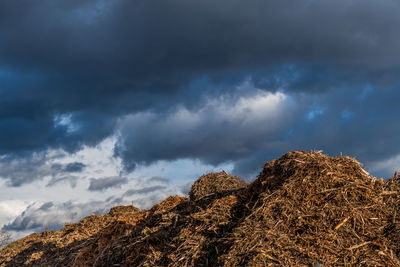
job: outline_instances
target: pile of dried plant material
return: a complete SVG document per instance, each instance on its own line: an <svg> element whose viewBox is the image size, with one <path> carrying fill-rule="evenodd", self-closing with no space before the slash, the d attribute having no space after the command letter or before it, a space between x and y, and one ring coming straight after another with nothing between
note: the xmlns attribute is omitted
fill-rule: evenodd
<svg viewBox="0 0 400 267"><path fill-rule="evenodd" d="M0 266L135 266L400 266L400 178L397 174L387 181L370 176L357 161L349 157L329 157L317 152L294 151L286 154L280 158L267 163L257 179L248 186L236 177L223 173L202 176L193 186L189 198L172 196L148 210L141 210L131 207L114 207L109 214L88 217L76 224L69 224L59 232L47 232L31 235L15 242L0 251Z"/></svg>
<svg viewBox="0 0 400 267"><path fill-rule="evenodd" d="M294 151L286 154L279 159L265 164L264 168L256 181L252 183L244 194L249 200L251 214L245 218L235 230L234 242L225 258L226 265L258 265L268 264L302 266L322 264L328 266L350 265L365 266L400 266L400 219L397 213L400 207L399 196L400 180L397 174L390 180L386 182L382 179L377 179L368 174L355 159L343 156L330 158L318 152L307 153Z"/></svg>
<svg viewBox="0 0 400 267"><path fill-rule="evenodd" d="M247 186L248 184L244 181L236 176L230 175L224 171L217 173L211 173L201 176L193 185L189 194L191 200L195 200L208 195L215 193L219 193L225 191L229 191L242 188Z"/></svg>
<svg viewBox="0 0 400 267"><path fill-rule="evenodd" d="M0 251L0 266L21 266L25 265L38 266L35 262L39 262L43 265L52 265L51 263L56 262L60 265L67 265L74 258L74 254L81 249L88 240L94 235L106 227L112 221L113 217L109 214L103 215L92 215L85 218L77 223L68 223L59 231L46 231L40 234L36 233L27 236L8 245Z"/></svg>

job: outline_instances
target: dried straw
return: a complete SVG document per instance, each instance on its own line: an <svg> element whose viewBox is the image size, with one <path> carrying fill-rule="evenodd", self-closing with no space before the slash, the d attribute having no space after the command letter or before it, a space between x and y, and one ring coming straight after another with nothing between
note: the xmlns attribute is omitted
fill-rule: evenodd
<svg viewBox="0 0 400 267"><path fill-rule="evenodd" d="M396 174L389 180L377 179L368 174L355 159L348 157L329 157L317 152L294 151L286 154L280 158L267 163L257 179L248 186L238 178L222 172L202 176L193 186L189 198L174 196L168 198L148 211L141 211L132 207L114 208L109 214L89 217L76 224L69 224L60 231L34 234L17 241L0 251L0 266L219 266L400 266L400 196L400 177Z"/></svg>

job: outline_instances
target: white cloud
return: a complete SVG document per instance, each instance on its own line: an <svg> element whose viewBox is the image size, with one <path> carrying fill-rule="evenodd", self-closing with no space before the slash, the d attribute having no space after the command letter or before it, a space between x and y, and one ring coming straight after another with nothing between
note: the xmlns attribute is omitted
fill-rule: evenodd
<svg viewBox="0 0 400 267"><path fill-rule="evenodd" d="M112 206L132 204L139 208L146 209L159 202L169 196L177 194L182 195L181 186L197 178L205 172L211 171L228 170L233 169L231 164L216 167L202 164L198 161L182 160L171 162L162 161L152 166L143 166L126 176L127 183L116 188L110 188L105 191L87 191L90 184L90 178L101 179L105 177L118 177L121 169L121 161L112 157L115 138L106 140L95 147L86 147L77 153L69 155L62 151L48 151L45 162L46 166L57 164L64 166L72 162L81 162L87 166L81 172L69 177L62 176L55 178L51 175L45 177L17 187L9 187L5 180L0 180L0 226L9 224L6 230L12 234L14 238L20 238L30 233L41 231L46 227L56 229L63 226L67 222L75 222L94 212L107 212ZM74 183L76 187L70 187L70 182ZM38 170L43 170L43 166L38 166ZM46 170L51 171L50 166ZM49 187L49 183L54 185Z"/></svg>
<svg viewBox="0 0 400 267"><path fill-rule="evenodd" d="M5 224L9 223L19 215L28 207L29 203L28 201L18 200L2 200L4 201L0 201L0 229Z"/></svg>
<svg viewBox="0 0 400 267"><path fill-rule="evenodd" d="M381 178L391 178L391 177L394 173L394 171L399 171L400 173L400 155L396 155L396 156L383 160L369 163L367 166L370 171L379 175L384 176Z"/></svg>
<svg viewBox="0 0 400 267"><path fill-rule="evenodd" d="M193 110L182 106L177 107L175 111L166 115L148 111L129 115L120 120L118 126L119 132L117 146L117 153L123 160L125 166L129 170L133 169L139 165L153 164L158 161L163 160L171 161L179 159L199 159L204 163L215 165L246 157L255 151L264 149L267 143L272 141L279 132L290 124L294 115L294 107L290 102L288 96L281 92L272 93L252 88L253 93L236 98L226 95L213 99L209 99L199 108Z"/></svg>
<svg viewBox="0 0 400 267"><path fill-rule="evenodd" d="M22 230L43 231L45 227L52 229L57 229L63 226L66 222L77 221L83 217L95 212L105 212L109 207L108 203L101 201L92 201L84 203L81 203L69 201L64 203L48 202L44 202L38 201L28 206L22 213L17 216L13 222L4 226L4 230L18 231Z"/></svg>

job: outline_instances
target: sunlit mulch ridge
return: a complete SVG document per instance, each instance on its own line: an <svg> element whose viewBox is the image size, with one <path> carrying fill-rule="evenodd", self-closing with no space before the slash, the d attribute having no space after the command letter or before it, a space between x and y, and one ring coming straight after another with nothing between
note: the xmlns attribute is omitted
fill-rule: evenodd
<svg viewBox="0 0 400 267"><path fill-rule="evenodd" d="M199 199L202 197L207 196L214 193L226 191L229 191L246 187L248 184L236 176L230 175L224 171L217 173L211 173L201 176L193 185L189 194L190 198L193 200Z"/></svg>

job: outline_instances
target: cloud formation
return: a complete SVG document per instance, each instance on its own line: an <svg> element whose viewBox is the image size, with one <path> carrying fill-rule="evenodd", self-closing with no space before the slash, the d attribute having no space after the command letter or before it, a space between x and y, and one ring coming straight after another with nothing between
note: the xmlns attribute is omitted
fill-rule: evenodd
<svg viewBox="0 0 400 267"><path fill-rule="evenodd" d="M67 172L71 173L72 172L74 173L83 171L83 170L86 166L86 165L80 162L71 162L73 163L69 163L65 166L64 171Z"/></svg>
<svg viewBox="0 0 400 267"><path fill-rule="evenodd" d="M72 186L75 186L77 177L69 175L69 173L78 173L82 171L85 166L84 163L76 162L65 164L56 163L52 164L51 162L54 158L48 153L36 153L29 155L24 155L20 157L10 156L6 156L0 157L0 178L6 179L10 186L20 186L23 184L32 182L36 180L41 180L47 177L51 177L51 180L48 185L51 186L63 180L69 180Z"/></svg>
<svg viewBox="0 0 400 267"><path fill-rule="evenodd" d="M90 184L88 190L91 191L102 191L106 190L110 188L120 188L122 184L123 185L128 183L128 178L124 177L116 176L112 177L97 178L91 178L90 180Z"/></svg>
<svg viewBox="0 0 400 267"><path fill-rule="evenodd" d="M168 184L170 183L170 180L167 178L159 176L153 176L148 179L147 178L147 182L151 183Z"/></svg>
<svg viewBox="0 0 400 267"><path fill-rule="evenodd" d="M50 201L45 203L39 202L34 203L29 206L12 222L2 227L6 231L24 231L28 230L33 231L43 231L47 226L49 230L57 230L64 226L68 222L75 222L86 216L90 215L92 213L97 214L107 212L111 206L102 201L92 201L85 203L75 203L71 201L64 203L55 203Z"/></svg>
<svg viewBox="0 0 400 267"><path fill-rule="evenodd" d="M59 184L60 183L67 183L73 188L75 188L79 179L79 177L70 175L66 176L56 177L52 177L46 186L49 187L51 187Z"/></svg>
<svg viewBox="0 0 400 267"><path fill-rule="evenodd" d="M197 158L208 164L219 164L223 162L248 156L256 150L266 149L268 142L273 142L277 138L276 134L291 122L291 107L287 102L286 95L279 93L271 93L258 90L253 95L246 97L241 97L234 101L222 97L218 99L211 99L199 109L192 111L180 106L173 112L166 115L147 112L125 117L119 124L119 138L116 148L115 153L123 159L128 171L133 169L138 164L151 164L158 160L175 160L181 158Z"/></svg>
<svg viewBox="0 0 400 267"><path fill-rule="evenodd" d="M168 188L165 186L160 185L157 185L153 186L145 187L138 189L131 189L126 191L123 195L123 197L128 197L140 194L145 194L154 193L154 192L162 190Z"/></svg>
<svg viewBox="0 0 400 267"><path fill-rule="evenodd" d="M59 149L72 153L88 146L95 146L109 136L119 136L114 155L121 157L127 171L162 160L193 159L212 164L233 162L238 173L247 174L259 164L291 149L324 149L330 153L346 152L368 163L392 158L400 154L396 148L398 127L392 122L399 115L394 100L400 97L398 89L400 64L398 27L400 23L400 5L392 0L312 1L253 1L171 0L164 2L118 0L114 1L98 0L72 1L65 3L44 0L34 5L13 1L0 2L0 134L1 176L14 187L53 175L51 184L67 180L74 186L74 180L54 172L70 173L83 171L84 165L68 165L59 170L38 162L48 150ZM278 105L273 103L272 96L283 96ZM250 89L242 89L246 83L251 84Z"/></svg>
<svg viewBox="0 0 400 267"><path fill-rule="evenodd" d="M138 208L147 209L167 197L168 195L173 194L175 189L164 186L153 186L140 188L128 191L122 196L113 196L106 199L98 200L90 200L81 202L73 201L60 202L52 201L43 202L38 200L26 207L26 203L21 207L21 201L17 203L4 203L0 202L0 210L6 210L15 207L15 211L11 212L9 217L16 218L9 223L4 225L1 229L8 232L24 233L39 232L44 231L46 227L50 230L58 230L69 222L76 222L91 214L107 213L111 207L122 205L133 205ZM16 211L22 212L17 216ZM141 194L143 196L133 196Z"/></svg>

